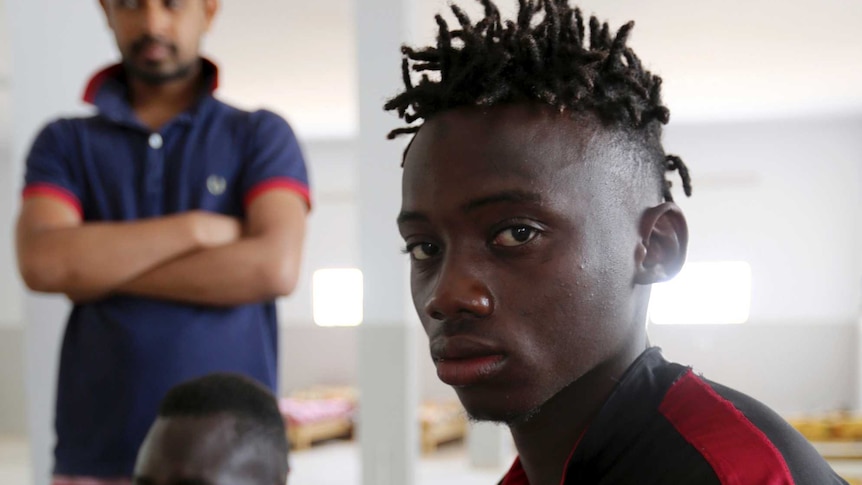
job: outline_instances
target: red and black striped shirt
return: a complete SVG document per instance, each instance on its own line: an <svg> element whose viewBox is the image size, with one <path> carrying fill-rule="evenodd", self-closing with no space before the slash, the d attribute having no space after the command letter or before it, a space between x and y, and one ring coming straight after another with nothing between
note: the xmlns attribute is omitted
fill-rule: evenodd
<svg viewBox="0 0 862 485"><path fill-rule="evenodd" d="M688 367L665 361L657 347L646 351L632 364L570 455L561 485L612 484L783 485L787 484L808 485L846 484L829 466L806 439L767 406L746 395L698 376ZM499 485L529 485L528 479L517 459Z"/></svg>

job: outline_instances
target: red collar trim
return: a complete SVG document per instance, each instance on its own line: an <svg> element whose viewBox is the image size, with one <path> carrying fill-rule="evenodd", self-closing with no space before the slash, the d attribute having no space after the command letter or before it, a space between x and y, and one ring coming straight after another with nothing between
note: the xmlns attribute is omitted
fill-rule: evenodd
<svg viewBox="0 0 862 485"><path fill-rule="evenodd" d="M499 485L530 485L529 480L518 456ZM575 444L572 448L564 465L563 470L563 474L561 480L560 485L565 485L567 471L572 458L586 432L589 427L587 427L581 434Z"/></svg>
<svg viewBox="0 0 862 485"><path fill-rule="evenodd" d="M106 81L120 77L124 71L122 64L115 64L106 67L97 72L90 80L85 89L82 99L89 104L95 104L96 97ZM217 65L211 61L205 58L201 58L203 64L202 69L203 75L209 79L210 85L208 91L211 95L219 88L219 70Z"/></svg>
<svg viewBox="0 0 862 485"><path fill-rule="evenodd" d="M514 462L504 477L500 485L529 485L529 481L520 460L520 457L516 457Z"/></svg>
<svg viewBox="0 0 862 485"><path fill-rule="evenodd" d="M89 104L94 104L96 96L105 82L109 79L116 78L123 72L122 64L115 64L102 69L94 75L88 83L83 96L83 101Z"/></svg>

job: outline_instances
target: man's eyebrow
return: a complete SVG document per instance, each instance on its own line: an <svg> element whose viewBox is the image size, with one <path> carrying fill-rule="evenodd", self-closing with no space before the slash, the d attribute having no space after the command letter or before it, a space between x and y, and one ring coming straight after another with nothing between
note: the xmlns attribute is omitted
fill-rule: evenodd
<svg viewBox="0 0 862 485"><path fill-rule="evenodd" d="M541 202L542 197L537 193L520 190L509 190L472 200L462 205L460 209L464 212L470 212L488 205L503 203L536 203Z"/></svg>
<svg viewBox="0 0 862 485"><path fill-rule="evenodd" d="M500 203L539 203L543 198L537 193L520 190L507 190L466 202L459 208L464 212L470 212L485 206ZM426 222L429 220L427 216L421 212L411 211L401 211L397 218L397 223L402 224L408 222Z"/></svg>
<svg viewBox="0 0 862 485"><path fill-rule="evenodd" d="M411 211L401 211L398 216L396 220L399 225L406 222L413 222L415 221L420 222L424 222L428 221L428 217L423 214L423 213Z"/></svg>

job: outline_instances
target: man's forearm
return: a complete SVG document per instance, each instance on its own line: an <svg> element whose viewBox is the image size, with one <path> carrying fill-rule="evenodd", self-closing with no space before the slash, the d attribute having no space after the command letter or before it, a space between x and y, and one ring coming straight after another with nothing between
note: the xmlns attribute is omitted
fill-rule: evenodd
<svg viewBox="0 0 862 485"><path fill-rule="evenodd" d="M218 306L230 306L269 300L292 292L297 277L301 248L296 242L292 248L289 242L262 238L245 238L233 244L192 253L158 267L121 286L118 292L195 304Z"/></svg>
<svg viewBox="0 0 862 485"><path fill-rule="evenodd" d="M72 227L38 229L19 234L19 261L25 281L32 288L37 291L66 293L76 300L97 298L115 289L120 285L165 262L200 248L201 237L189 215L178 215L124 223L87 223Z"/></svg>

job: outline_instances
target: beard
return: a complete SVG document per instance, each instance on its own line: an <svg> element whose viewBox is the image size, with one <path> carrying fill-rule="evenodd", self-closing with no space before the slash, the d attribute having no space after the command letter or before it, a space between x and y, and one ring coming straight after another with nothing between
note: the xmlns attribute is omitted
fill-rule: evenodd
<svg viewBox="0 0 862 485"><path fill-rule="evenodd" d="M519 426L529 422L541 412L541 405L524 412L518 413L515 412L497 415L492 415L489 413L476 413L467 411L467 416L470 421L475 423L482 422L491 422L497 424L505 425L509 427Z"/></svg>
<svg viewBox="0 0 862 485"><path fill-rule="evenodd" d="M163 39L146 34L132 44L128 55L124 55L122 62L128 75L150 85L162 85L172 81L189 77L194 71L198 63L198 59L183 63L179 61L179 51L177 45ZM169 60L174 61L175 66L169 70L161 69L160 63L150 62L143 60L139 61L144 50L153 45L160 45L170 52Z"/></svg>

